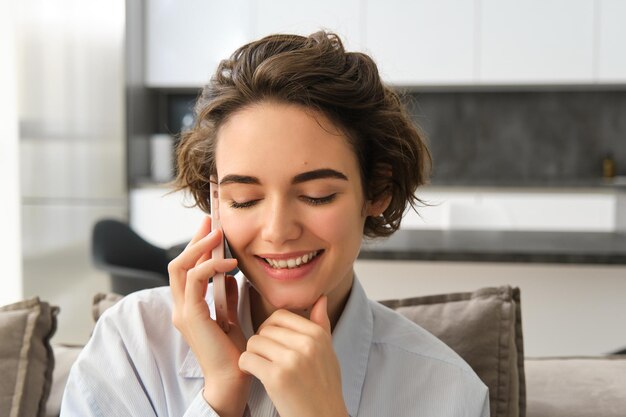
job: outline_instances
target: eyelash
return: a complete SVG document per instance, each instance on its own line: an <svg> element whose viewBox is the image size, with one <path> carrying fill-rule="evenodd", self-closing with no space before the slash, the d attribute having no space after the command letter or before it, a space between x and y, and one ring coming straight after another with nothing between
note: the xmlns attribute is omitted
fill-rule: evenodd
<svg viewBox="0 0 626 417"><path fill-rule="evenodd" d="M256 204L256 202L259 200L252 200L248 201L240 203L235 201L231 201L230 203L230 207L233 208L238 209L242 209L251 207Z"/></svg>
<svg viewBox="0 0 626 417"><path fill-rule="evenodd" d="M337 194L334 193L327 196L316 198L304 196L300 197L308 204L313 206L317 206L327 204L335 200ZM231 208L240 209L250 208L255 205L260 200L249 200L251 201L241 202L232 201L229 203Z"/></svg>
<svg viewBox="0 0 626 417"><path fill-rule="evenodd" d="M327 204L331 202L335 199L336 195L336 193L334 193L323 197L315 198L303 196L302 199L306 201L308 203L315 206L320 205Z"/></svg>

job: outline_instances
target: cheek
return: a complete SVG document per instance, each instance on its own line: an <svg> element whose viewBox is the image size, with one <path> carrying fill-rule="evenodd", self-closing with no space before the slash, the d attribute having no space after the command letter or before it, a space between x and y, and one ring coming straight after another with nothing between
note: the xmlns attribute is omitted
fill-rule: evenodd
<svg viewBox="0 0 626 417"><path fill-rule="evenodd" d="M318 213L310 219L309 226L314 233L328 242L341 242L348 243L348 241L354 241L360 243L362 236L364 221L365 221L360 212L353 207L345 207L338 210L326 210Z"/></svg>
<svg viewBox="0 0 626 417"><path fill-rule="evenodd" d="M231 215L234 213L222 213L222 226L229 245L231 249L239 253L246 244L254 238L254 228L252 223L246 220L246 216Z"/></svg>

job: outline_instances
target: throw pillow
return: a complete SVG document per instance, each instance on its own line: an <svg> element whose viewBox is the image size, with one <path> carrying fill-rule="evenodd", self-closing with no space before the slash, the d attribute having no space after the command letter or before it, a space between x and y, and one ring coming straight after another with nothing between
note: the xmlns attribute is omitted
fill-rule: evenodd
<svg viewBox="0 0 626 417"><path fill-rule="evenodd" d="M520 289L506 286L498 288L485 288L473 292L419 297L404 299L383 301L382 304L394 309L430 332L452 348L469 364L489 389L491 417L524 417L526 405L523 342L521 322Z"/></svg>
<svg viewBox="0 0 626 417"><path fill-rule="evenodd" d="M92 308L92 313L94 322L97 322L100 317L104 312L104 311L112 306L116 303L123 298L123 296L115 293L98 293L93 297Z"/></svg>
<svg viewBox="0 0 626 417"><path fill-rule="evenodd" d="M41 301L36 298L1 307L0 308L0 371L0 415L11 417L44 417L46 409L46 403L51 387L54 364L54 356L49 342L56 330L56 319L59 309Z"/></svg>

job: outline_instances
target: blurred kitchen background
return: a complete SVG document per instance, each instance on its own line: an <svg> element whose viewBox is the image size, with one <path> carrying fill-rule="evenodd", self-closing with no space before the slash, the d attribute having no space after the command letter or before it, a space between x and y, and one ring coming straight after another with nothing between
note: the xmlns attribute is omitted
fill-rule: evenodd
<svg viewBox="0 0 626 417"><path fill-rule="evenodd" d="M105 217L123 220L152 244L166 248L189 239L202 216L181 194L167 194L174 170L173 154L177 133L193 124L193 102L221 59L246 42L274 32L310 33L323 28L339 32L348 49L370 53L379 65L383 79L406 94L412 114L428 136L434 162L432 182L417 193L432 205L407 214L402 229L445 234L449 231L489 231L513 237L542 232L609 243L609 252L599 257L581 247L576 256L539 257L496 254L489 261L472 262L472 254L481 255L470 238L461 250L465 257L425 256L388 260L365 257L357 262L357 273L371 298L380 299L458 291L508 284L522 288L526 351L529 356L600 354L626 347L626 251L621 247L626 229L626 24L625 0L384 0L362 0L301 2L258 0L219 2L201 0L25 0L5 3L2 84L9 91L1 100L10 129L2 140L3 209L0 234L3 264L14 266L0 282L1 304L36 295L62 308L56 342L84 343L92 326L90 307L93 293L110 291L109 276L92 265L90 240L94 222Z"/></svg>

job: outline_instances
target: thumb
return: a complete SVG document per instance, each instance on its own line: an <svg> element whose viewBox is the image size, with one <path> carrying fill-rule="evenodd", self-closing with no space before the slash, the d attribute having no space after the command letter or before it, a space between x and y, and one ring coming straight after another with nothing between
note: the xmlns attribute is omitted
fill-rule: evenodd
<svg viewBox="0 0 626 417"><path fill-rule="evenodd" d="M322 295L316 302L313 306L311 312L310 316L310 320L315 323L321 327L331 335L331 327L327 309L328 307L328 299L326 295Z"/></svg>

